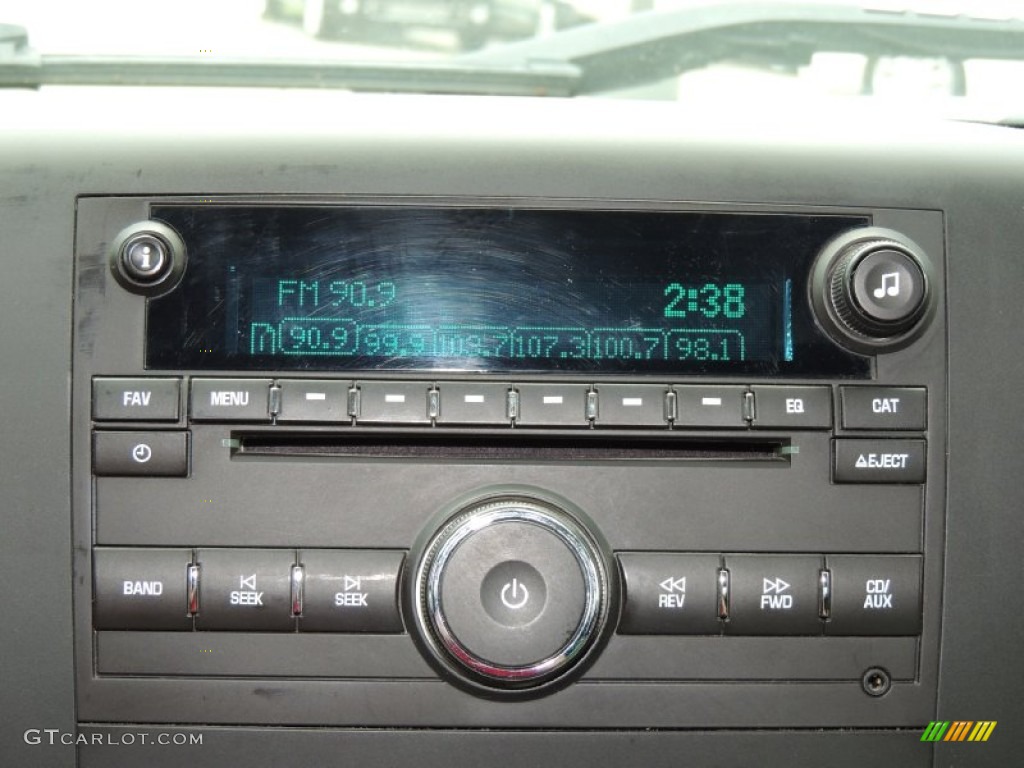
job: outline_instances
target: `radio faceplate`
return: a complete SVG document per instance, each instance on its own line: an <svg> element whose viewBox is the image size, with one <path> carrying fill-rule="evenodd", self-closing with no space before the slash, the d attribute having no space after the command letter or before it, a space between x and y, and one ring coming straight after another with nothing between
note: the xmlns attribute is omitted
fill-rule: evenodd
<svg viewBox="0 0 1024 768"><path fill-rule="evenodd" d="M927 719L935 705L945 481L945 311L942 217L934 211L767 209L754 206L544 200L539 201L80 198L75 265L77 265L74 418L76 568L88 575L75 594L81 717L98 721L189 722L172 699L202 700L204 721L457 727L909 726ZM623 328L658 330L656 349L667 350L679 329L670 323L657 328L622 306L614 324L592 307L602 306L596 277L589 291L592 323L569 322L583 303L571 304L546 356L475 355L461 369L453 355L223 355L208 338L226 338L223 307L199 276L213 246L234 250L239 226L304 214L336 220L368 211L507 217L519 210L519 223L542 211L550 222L657 220L662 230L676 217L708 244L752 222L844 222L817 232L798 257L731 248L702 249L699 286L749 285L744 297L776 297L762 314L778 332L763 342L765 357L735 362L636 358L636 339ZM491 498L554 509L594 539L604 601L579 659L553 677L542 676L529 704L500 699L521 687L466 680L418 613L429 602L418 576L446 523ZM870 357L857 356L835 343L816 323L810 290L812 263L835 236L849 228L882 227L903 234L928 256L928 326L922 326L914 342ZM491 652L496 658L535 624L514 612L570 604L554 593L562 582L509 535L486 546L504 553L448 601L463 606L479 592L481 611L459 614L462 639L490 637L482 625L490 620L509 631ZM176 283L155 298L153 289L137 291L114 276L124 263L118 233L161 217L181 240L187 260ZM309 258L283 247L253 253L250 239L236 248L274 280L278 304L327 291L339 273L301 275ZM489 323L487 316L352 319L353 326L420 326L425 349L450 325L499 327L511 349L516 332L557 326L544 317ZM784 295L731 266L760 261L763 274L789 274L792 342L788 361ZM689 309L688 283L659 269L641 285ZM612 366L593 356L594 337L617 328L617 349L631 338L635 355ZM703 312L698 288L695 334L763 332ZM376 286L414 284L416 263L391 272L378 252ZM185 211L222 240L194 238L169 211ZM340 322L319 297L302 321ZM245 318L286 335L266 306ZM518 270L530 262L540 240L514 253ZM582 337L587 356L570 358L572 334ZM511 288L497 291L497 307L516 301ZM255 688L272 689L279 703L250 694ZM669 251L662 264L696 257ZM235 294L236 310L244 316L244 286ZM383 247L388 254L402 244L397 233ZM566 618L560 631L570 638L577 624ZM507 666L530 666L513 653Z"/></svg>

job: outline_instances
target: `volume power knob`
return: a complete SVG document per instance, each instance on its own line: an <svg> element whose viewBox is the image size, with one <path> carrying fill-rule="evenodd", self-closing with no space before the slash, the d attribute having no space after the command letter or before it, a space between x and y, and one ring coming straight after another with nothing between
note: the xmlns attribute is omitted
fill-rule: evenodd
<svg viewBox="0 0 1024 768"><path fill-rule="evenodd" d="M429 655L447 672L474 691L514 693L544 688L578 668L599 639L611 610L610 567L595 538L576 517L548 502L517 495L484 500L465 508L432 536L417 570L410 596L419 635Z"/></svg>
<svg viewBox="0 0 1024 768"><path fill-rule="evenodd" d="M875 230L879 235L873 236L863 231L831 243L818 258L812 279L812 302L820 322L831 335L846 346L857 351L871 353L902 348L919 336L929 315L931 292L928 261L921 249L902 237L884 230Z"/></svg>

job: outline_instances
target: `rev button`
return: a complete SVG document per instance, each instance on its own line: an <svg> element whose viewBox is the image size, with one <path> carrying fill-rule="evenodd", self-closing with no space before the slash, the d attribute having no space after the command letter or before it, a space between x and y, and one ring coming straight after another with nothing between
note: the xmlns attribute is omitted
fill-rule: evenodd
<svg viewBox="0 0 1024 768"><path fill-rule="evenodd" d="M697 554L669 554L623 553L618 556L625 587L625 599L618 632L625 634L720 634L721 627L717 611L717 580L720 563L719 555Z"/></svg>

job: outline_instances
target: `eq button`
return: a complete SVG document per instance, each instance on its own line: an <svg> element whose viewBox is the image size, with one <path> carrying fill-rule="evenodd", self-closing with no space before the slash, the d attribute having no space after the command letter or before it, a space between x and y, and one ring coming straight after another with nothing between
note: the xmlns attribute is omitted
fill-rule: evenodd
<svg viewBox="0 0 1024 768"><path fill-rule="evenodd" d="M755 386L753 390L755 399L755 417L752 426L760 428L806 429L829 429L832 425L832 403L831 388L826 386Z"/></svg>

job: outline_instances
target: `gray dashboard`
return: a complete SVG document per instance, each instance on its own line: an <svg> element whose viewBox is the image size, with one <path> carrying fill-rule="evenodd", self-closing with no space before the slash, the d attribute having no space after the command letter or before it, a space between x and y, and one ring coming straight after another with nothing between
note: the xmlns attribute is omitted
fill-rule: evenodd
<svg viewBox="0 0 1024 768"><path fill-rule="evenodd" d="M877 115L760 116L752 123L689 114L680 106L629 102L360 95L312 92L57 88L4 94L6 120L0 132L0 335L6 420L1 451L4 599L0 762L11 765L470 764L496 759L512 765L689 765L1006 765L1019 751L1022 612L1014 583L1021 556L1019 409L1013 386L1024 375L1014 314L1024 276L1024 139L1012 129L931 121L890 122ZM108 270L109 243L124 226L145 219L153 201L290 205L379 201L415 204L868 216L876 226L905 233L934 260L935 318L919 341L873 358L868 384L928 388L928 427L899 436L927 441L928 483L887 487L830 484L831 445L858 436L839 421L831 432L761 432L779 450L800 444L781 471L739 463L674 474L641 461L597 469L585 462L409 461L396 478L372 461L355 463L359 478L341 485L352 505L342 513L323 491L324 465L286 459L283 482L261 485L259 466L222 447L266 430L177 420L191 442L190 495L228 497L223 517L185 506L175 480L92 476L90 383L97 376L142 374L143 298L123 294ZM759 552L842 558L866 554L923 557L922 626L914 637L630 637L608 628L578 676L557 691L523 700L476 692L406 634L353 636L348 644L326 635L235 633L218 636L219 657L197 655L208 634L108 630L94 625L92 610L95 549L203 548L359 548L421 553L423 531L457 500L484 488L522 488L576 507L603 532L611 570L634 554L666 550L716 554L727 564ZM920 736L931 721L998 722L986 743L923 743ZM883 697L865 695L860 675L881 658L895 685ZM681 493L690 517L683 532L663 510L637 525L627 514L669 509ZM201 746L151 746L141 735L202 734ZM825 379L838 404L851 382ZM764 380L726 378L756 395ZM170 371L196 387L208 372ZM336 527L340 514L351 514L356 533ZM406 624L417 601L403 595Z"/></svg>

